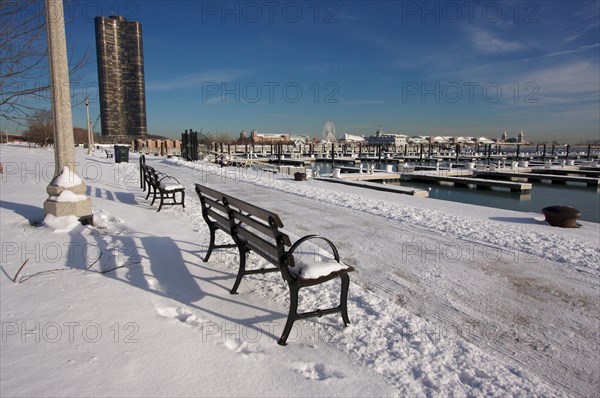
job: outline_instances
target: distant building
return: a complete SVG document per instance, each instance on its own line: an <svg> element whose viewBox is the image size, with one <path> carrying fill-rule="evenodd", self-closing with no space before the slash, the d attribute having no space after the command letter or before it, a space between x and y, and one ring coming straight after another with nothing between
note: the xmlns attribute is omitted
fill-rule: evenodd
<svg viewBox="0 0 600 398"><path fill-rule="evenodd" d="M408 136L401 134L387 134L383 133L382 126L376 131L375 135L369 136L367 139L367 143L370 145L391 145L402 146L408 143Z"/></svg>
<svg viewBox="0 0 600 398"><path fill-rule="evenodd" d="M293 143L289 134L259 134L256 130L252 130L249 138L245 131L240 132L240 137L237 141L238 144L270 145L273 144L289 144Z"/></svg>
<svg viewBox="0 0 600 398"><path fill-rule="evenodd" d="M123 16L112 16L108 17L97 16L95 20L95 24L97 59L100 105L100 116L103 136L144 136L147 132L142 32L141 24L136 21L127 21Z"/></svg>
<svg viewBox="0 0 600 398"><path fill-rule="evenodd" d="M341 143L362 143L366 141L364 137L360 136L353 135L345 133L339 137L337 141Z"/></svg>
<svg viewBox="0 0 600 398"><path fill-rule="evenodd" d="M517 137L513 137L507 138L507 135L506 130L504 133L502 137L501 142L508 143L514 143L527 145L530 143L525 140L525 138L523 130L521 130Z"/></svg>

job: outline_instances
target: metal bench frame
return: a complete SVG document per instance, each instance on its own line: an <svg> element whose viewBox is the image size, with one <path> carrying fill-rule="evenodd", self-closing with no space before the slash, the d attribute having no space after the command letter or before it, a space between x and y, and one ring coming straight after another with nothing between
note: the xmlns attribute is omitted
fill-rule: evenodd
<svg viewBox="0 0 600 398"><path fill-rule="evenodd" d="M183 187L169 190L160 185L162 181L169 180L173 180L178 184L180 184L176 178L160 172L156 170L152 167L145 164L145 162L140 162L141 182L141 186L144 190L147 188L146 200L152 195L151 205L153 205L158 197L160 199L159 206L156 212L160 212L163 206L181 205L185 209L185 188ZM177 200L177 194L180 193L181 200Z"/></svg>
<svg viewBox="0 0 600 398"><path fill-rule="evenodd" d="M202 214L210 232L210 243L204 261L208 261L214 248L237 247L239 252L239 267L237 276L230 293L235 295L242 279L246 275L279 271L288 285L290 294L290 305L286 323L278 344L285 345L294 323L296 320L336 313L340 313L345 327L350 323L347 312L347 300L349 288L349 272L355 271L351 266L318 278L305 279L291 272L296 265L295 252L301 244L307 241L317 239L324 241L328 244L336 261L341 262L337 248L329 239L316 235L306 235L292 244L288 235L281 230L284 226L279 216L272 212L218 191L199 184L194 184L202 206ZM318 285L339 277L341 281L340 303L337 307L298 313L298 304L299 290L303 287ZM251 250L276 267L246 270L247 255ZM215 234L218 229L232 237L235 245L215 245Z"/></svg>

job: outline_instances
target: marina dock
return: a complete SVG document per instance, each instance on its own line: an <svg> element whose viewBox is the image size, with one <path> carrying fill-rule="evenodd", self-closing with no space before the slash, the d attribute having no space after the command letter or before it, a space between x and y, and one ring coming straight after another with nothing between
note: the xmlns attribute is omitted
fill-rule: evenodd
<svg viewBox="0 0 600 398"><path fill-rule="evenodd" d="M582 167L578 169L572 168L560 168L562 169L554 168L549 169L543 168L534 168L530 171L533 173L544 174L569 175L575 175L593 178L600 178L600 171L596 168L590 168Z"/></svg>
<svg viewBox="0 0 600 398"><path fill-rule="evenodd" d="M548 181L553 184L559 184L576 183L585 184L588 186L600 186L600 179L596 178L569 175L565 175L540 173L527 172L510 170L506 171L476 171L472 174L477 178L484 177L484 178L499 179L503 179L512 181L517 180L523 180L537 182L541 182ZM557 170L552 169L548 169L547 172L552 173Z"/></svg>
<svg viewBox="0 0 600 398"><path fill-rule="evenodd" d="M484 189L498 188L507 189L513 192L528 193L532 188L532 184L530 183L507 181L502 181L490 179L475 178L471 176L459 176L444 174L445 175L437 174L411 173L405 173L401 175L402 180L433 182L440 184L452 184L456 186L474 186L479 189Z"/></svg>
<svg viewBox="0 0 600 398"><path fill-rule="evenodd" d="M368 182L379 185L383 182L417 181L426 182L434 182L438 184L452 184L458 186L475 186L480 189L487 188L496 188L507 189L513 192L527 193L532 187L531 183L504 181L489 179L474 178L470 172L466 171L459 171L451 172L443 171L436 173L419 173L377 172L372 174L360 173L341 174L341 180L349 182ZM413 188L406 187L406 189L412 190Z"/></svg>
<svg viewBox="0 0 600 398"><path fill-rule="evenodd" d="M365 180L348 178L346 175L341 178L331 178L317 177L317 181L322 181L342 184L388 192L411 195L412 196L425 198L429 196L429 192L423 189L393 185L388 185L370 181L366 178ZM379 181L380 179L386 180L385 176L377 176ZM391 176L394 180L398 180L398 176ZM373 177L368 175L362 175L367 177ZM389 181L392 178L388 178Z"/></svg>

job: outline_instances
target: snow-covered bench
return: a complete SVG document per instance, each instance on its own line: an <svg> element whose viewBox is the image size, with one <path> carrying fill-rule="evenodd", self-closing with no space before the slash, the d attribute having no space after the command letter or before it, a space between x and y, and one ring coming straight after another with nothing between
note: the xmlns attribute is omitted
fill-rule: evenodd
<svg viewBox="0 0 600 398"><path fill-rule="evenodd" d="M341 262L337 248L329 239L316 235L308 235L298 239L292 244L289 234L281 230L284 226L279 216L268 210L199 184L195 184L195 189L201 201L203 217L209 228L210 234L210 245L203 261L207 262L214 248L237 247L239 251L239 268L236 280L230 293L235 295L244 275L279 271L288 285L290 293L290 305L286 325L277 344L284 345L296 320L336 313L340 313L345 326L350 323L347 312L347 299L349 287L349 274L354 268ZM298 313L299 288L318 285L338 277L341 281L339 305L333 308L319 309L310 312ZM247 255L251 250L275 266L274 268L246 269ZM314 245L311 255L301 255L295 251L305 242L314 239L324 241L330 249L330 253ZM215 245L215 234L218 229L233 237L234 245Z"/></svg>
<svg viewBox="0 0 600 398"><path fill-rule="evenodd" d="M111 152L105 149L106 150L104 150L106 154L106 158L113 158L114 156L113 152Z"/></svg>
<svg viewBox="0 0 600 398"><path fill-rule="evenodd" d="M144 163L139 165L142 171L142 175L145 182L145 186L148 190L146 197L147 200L151 194L153 196L151 204L152 206L158 197L160 200L159 206L157 212L160 212L163 206L181 205L185 209L185 189L176 178L157 171ZM180 200L177 199L178 192L180 195Z"/></svg>

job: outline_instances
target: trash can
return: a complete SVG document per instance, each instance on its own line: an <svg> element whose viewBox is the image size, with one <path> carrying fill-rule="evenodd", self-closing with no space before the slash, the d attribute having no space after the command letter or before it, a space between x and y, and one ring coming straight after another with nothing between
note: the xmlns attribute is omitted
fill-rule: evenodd
<svg viewBox="0 0 600 398"><path fill-rule="evenodd" d="M119 145L114 145L114 153L115 163L126 162L130 161L129 160L129 146Z"/></svg>
<svg viewBox="0 0 600 398"><path fill-rule="evenodd" d="M307 177L307 173L300 172L296 172L295 174L294 172L294 177L295 181L306 181Z"/></svg>

